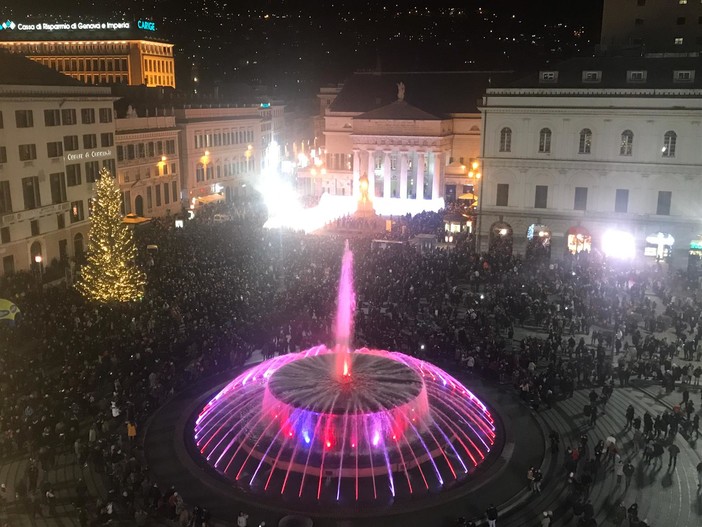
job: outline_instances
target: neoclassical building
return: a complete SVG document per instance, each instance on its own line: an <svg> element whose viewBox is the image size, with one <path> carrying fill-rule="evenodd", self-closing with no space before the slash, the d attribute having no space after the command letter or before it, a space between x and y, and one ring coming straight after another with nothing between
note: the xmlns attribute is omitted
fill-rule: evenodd
<svg viewBox="0 0 702 527"><path fill-rule="evenodd" d="M115 99L109 88L89 86L20 56L0 50L0 146L0 275L30 269L39 274L55 264L67 265L72 259L81 257L88 243L90 205L94 192L94 184L102 167L115 174L115 161L113 105Z"/></svg>
<svg viewBox="0 0 702 527"><path fill-rule="evenodd" d="M522 79L487 89L481 104L483 133L482 156L483 183L479 226L481 249L504 240L519 253L541 245L558 257L568 251L597 250L642 258L671 257L683 266L692 241L702 232L701 204L702 194L702 61L696 57L625 58L574 59Z"/></svg>
<svg viewBox="0 0 702 527"><path fill-rule="evenodd" d="M315 163L297 173L306 193L319 195L324 192L335 195L357 195L359 176L367 174L371 183L371 191L375 197L409 200L440 198L451 200L464 193L473 191L478 172L472 170L472 163L479 158L481 119L476 102L490 82L508 77L507 73L471 72L413 72L391 73L364 72L354 74L336 94L324 96L324 141Z"/></svg>

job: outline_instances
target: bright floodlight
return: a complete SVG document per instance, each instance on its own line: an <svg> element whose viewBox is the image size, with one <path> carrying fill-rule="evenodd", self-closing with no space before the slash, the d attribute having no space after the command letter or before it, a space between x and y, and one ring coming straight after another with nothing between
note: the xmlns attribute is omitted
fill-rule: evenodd
<svg viewBox="0 0 702 527"><path fill-rule="evenodd" d="M603 251L607 257L618 259L633 259L635 255L635 241L632 234L624 231L610 230L605 233L603 237L602 246Z"/></svg>

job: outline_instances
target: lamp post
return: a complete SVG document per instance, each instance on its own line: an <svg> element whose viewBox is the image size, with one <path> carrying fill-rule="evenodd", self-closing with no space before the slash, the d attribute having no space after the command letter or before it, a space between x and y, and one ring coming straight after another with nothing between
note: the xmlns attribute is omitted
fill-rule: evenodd
<svg viewBox="0 0 702 527"><path fill-rule="evenodd" d="M36 265L39 282L41 286L41 284L43 280L43 259L41 255L37 255L34 257L34 261Z"/></svg>

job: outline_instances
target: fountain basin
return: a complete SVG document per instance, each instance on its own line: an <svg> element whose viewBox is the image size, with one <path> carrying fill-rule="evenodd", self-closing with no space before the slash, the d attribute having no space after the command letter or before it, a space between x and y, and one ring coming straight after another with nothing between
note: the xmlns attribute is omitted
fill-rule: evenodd
<svg viewBox="0 0 702 527"><path fill-rule="evenodd" d="M349 354L319 346L300 353L281 356L263 362L238 376L205 405L195 422L194 441L199 453L210 466L238 487L250 492L282 496L288 501L349 502L384 505L396 497L437 492L467 479L487 457L496 438L494 421L487 407L462 384L436 366L403 354L378 350L361 349ZM339 353L350 362L350 376L340 377L333 366L339 363Z"/></svg>

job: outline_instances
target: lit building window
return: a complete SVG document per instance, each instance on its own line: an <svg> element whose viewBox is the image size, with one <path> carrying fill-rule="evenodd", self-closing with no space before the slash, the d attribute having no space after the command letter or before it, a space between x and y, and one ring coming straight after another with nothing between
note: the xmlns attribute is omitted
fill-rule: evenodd
<svg viewBox="0 0 702 527"><path fill-rule="evenodd" d="M539 153L551 153L551 130L547 128L540 129L539 140Z"/></svg>
<svg viewBox="0 0 702 527"><path fill-rule="evenodd" d="M620 153L621 156L632 156L634 133L630 130L626 130L621 134Z"/></svg>
<svg viewBox="0 0 702 527"><path fill-rule="evenodd" d="M662 149L662 157L675 157L676 144L677 136L676 132L672 131L667 131L664 135L664 143Z"/></svg>
<svg viewBox="0 0 702 527"><path fill-rule="evenodd" d="M591 152L592 135L592 131L588 128L581 130L579 140L579 154L590 154Z"/></svg>
<svg viewBox="0 0 702 527"><path fill-rule="evenodd" d="M499 152L511 152L511 144L512 132L510 128L506 127L501 130L500 135L500 139Z"/></svg>

